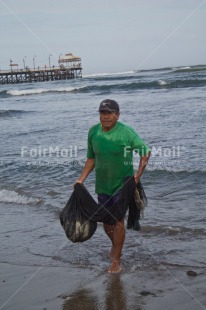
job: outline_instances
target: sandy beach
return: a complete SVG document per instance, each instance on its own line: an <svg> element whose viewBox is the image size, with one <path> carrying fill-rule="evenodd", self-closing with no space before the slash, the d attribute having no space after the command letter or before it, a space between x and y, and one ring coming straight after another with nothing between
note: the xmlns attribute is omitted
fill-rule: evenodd
<svg viewBox="0 0 206 310"><path fill-rule="evenodd" d="M123 272L118 275L111 275L104 272L98 273L94 271L83 268L70 267L66 268L58 267L40 267L20 266L1 263L1 290L0 309L15 310L28 309L54 310L61 309L65 310L74 309L112 309L134 309L138 310L142 309L151 310L162 309L191 310L206 309L205 285L206 283L206 271L203 269L193 270L197 273L196 277L187 275L188 268L175 268L169 269L160 265L156 270L140 270L133 272Z"/></svg>

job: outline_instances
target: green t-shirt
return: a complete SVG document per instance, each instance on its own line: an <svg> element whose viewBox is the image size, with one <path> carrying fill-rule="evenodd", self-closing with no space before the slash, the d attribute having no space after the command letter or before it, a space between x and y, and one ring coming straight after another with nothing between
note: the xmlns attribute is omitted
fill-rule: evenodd
<svg viewBox="0 0 206 310"><path fill-rule="evenodd" d="M133 150L139 153L140 157L145 156L150 150L148 146L143 141L132 128L118 121L113 128L109 132L104 132L101 127L101 123L98 124L90 128L88 135L88 141L87 158L94 158L95 162L96 184L95 189L97 194L105 194L112 195L120 189L123 185L124 177L131 176L134 174L133 165Z"/></svg>

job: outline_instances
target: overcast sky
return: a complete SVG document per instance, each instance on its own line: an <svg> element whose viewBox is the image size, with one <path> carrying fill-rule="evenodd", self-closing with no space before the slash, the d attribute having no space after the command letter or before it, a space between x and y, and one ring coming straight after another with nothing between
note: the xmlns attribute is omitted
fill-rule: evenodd
<svg viewBox="0 0 206 310"><path fill-rule="evenodd" d="M49 54L52 65L57 65L59 55L70 52L82 58L83 74L128 71L136 69L150 69L155 68L206 64L206 0L106 0L102 1L94 0L0 0L0 69L8 69L10 58L21 67L23 67L23 57L27 66L33 67L33 56L37 66L49 65Z"/></svg>

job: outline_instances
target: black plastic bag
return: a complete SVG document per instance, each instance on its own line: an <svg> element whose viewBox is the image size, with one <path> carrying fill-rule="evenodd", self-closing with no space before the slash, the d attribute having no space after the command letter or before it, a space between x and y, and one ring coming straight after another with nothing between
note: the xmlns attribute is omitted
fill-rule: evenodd
<svg viewBox="0 0 206 310"><path fill-rule="evenodd" d="M118 221L125 217L125 215L129 206L129 212L127 226L128 229L140 230L139 220L142 208L148 203L142 186L140 182L136 185L134 177L126 177L124 181L124 185L121 191L120 199L113 205L109 207L104 207L104 205L98 205L97 203L90 194L84 185L80 183L76 183L74 186L74 190L68 202L60 214L60 222L65 231L67 238L73 242L82 242L87 240L92 237L97 227L97 222L102 222L110 225L114 225ZM138 189L138 202L135 198L135 190Z"/></svg>
<svg viewBox="0 0 206 310"><path fill-rule="evenodd" d="M86 207L82 205L85 203L80 199L75 191L73 191L72 195L71 195L69 200L64 208L60 213L60 221L63 228L68 239L74 243L79 242L83 242L87 240L92 237L92 236L96 230L97 226L97 222L91 220L84 216L81 210Z"/></svg>

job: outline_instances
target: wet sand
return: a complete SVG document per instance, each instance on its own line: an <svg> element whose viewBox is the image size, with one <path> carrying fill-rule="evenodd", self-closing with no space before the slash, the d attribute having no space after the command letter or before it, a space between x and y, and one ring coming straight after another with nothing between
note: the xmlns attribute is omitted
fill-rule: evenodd
<svg viewBox="0 0 206 310"><path fill-rule="evenodd" d="M96 271L68 266L68 268L58 267L43 267L11 265L6 263L1 263L0 304L0 309L17 310L28 309L49 310L55 310L59 309L66 310L83 310L104 309L111 310L116 309L120 310L133 309L138 310L142 309L151 310L162 309L191 310L206 309L206 299L205 295L206 283L206 270L202 268L192 269L198 274L191 276L187 275L188 267L178 267L171 268L160 266L155 270L136 270L133 272L123 272L118 275L112 275L105 272L97 273Z"/></svg>

